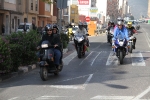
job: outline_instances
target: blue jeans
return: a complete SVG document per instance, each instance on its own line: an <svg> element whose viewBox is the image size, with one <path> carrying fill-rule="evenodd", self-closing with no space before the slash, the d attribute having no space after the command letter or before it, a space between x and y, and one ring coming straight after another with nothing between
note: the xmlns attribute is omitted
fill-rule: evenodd
<svg viewBox="0 0 150 100"><path fill-rule="evenodd" d="M54 60L55 58L54 63L58 65L60 64L61 53L60 50L54 48L52 49L54 53ZM40 52L39 50L36 54L39 59L40 56Z"/></svg>

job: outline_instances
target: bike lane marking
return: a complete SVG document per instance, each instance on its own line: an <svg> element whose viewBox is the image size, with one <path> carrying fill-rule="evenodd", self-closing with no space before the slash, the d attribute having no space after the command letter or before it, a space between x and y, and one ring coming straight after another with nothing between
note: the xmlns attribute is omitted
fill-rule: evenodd
<svg viewBox="0 0 150 100"><path fill-rule="evenodd" d="M131 100L138 100L148 93L149 91L150 93L150 85L148 88L138 95L134 98Z"/></svg>
<svg viewBox="0 0 150 100"><path fill-rule="evenodd" d="M109 56L106 63L106 66L111 66L109 65L113 66L111 65L117 66L118 64L118 58L117 58L115 54L114 56L114 52L110 52Z"/></svg>
<svg viewBox="0 0 150 100"><path fill-rule="evenodd" d="M77 52L75 50L73 53L64 58L63 57L63 61L64 65L68 65L72 59L73 60L77 55Z"/></svg>
<svg viewBox="0 0 150 100"><path fill-rule="evenodd" d="M89 76L83 85L51 85L51 86L48 86L48 87L51 87L51 88L59 88L59 89L82 89L82 90L85 90L86 87L92 78L93 76L93 74L88 75ZM70 79L70 80L73 80L76 79L76 78ZM82 77L77 77L77 78L82 78ZM87 75L83 76L83 77L87 76ZM69 79L68 79L69 82ZM67 80L66 80L67 81ZM61 82L61 81L60 81ZM62 81L63 82L63 81ZM58 82L57 82L58 83ZM46 87L47 87L47 86Z"/></svg>
<svg viewBox="0 0 150 100"><path fill-rule="evenodd" d="M142 52L134 52L131 54L132 60L132 66L146 66L145 62L141 53Z"/></svg>

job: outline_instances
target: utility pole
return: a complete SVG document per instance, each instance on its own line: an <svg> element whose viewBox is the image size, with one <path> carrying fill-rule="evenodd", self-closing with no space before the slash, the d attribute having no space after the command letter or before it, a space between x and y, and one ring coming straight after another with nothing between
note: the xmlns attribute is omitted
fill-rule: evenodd
<svg viewBox="0 0 150 100"><path fill-rule="evenodd" d="M62 30L62 9L64 8L62 8L64 0L60 0L61 4L59 16L60 16L59 25L59 35Z"/></svg>
<svg viewBox="0 0 150 100"><path fill-rule="evenodd" d="M68 22L70 25L70 18L71 10L72 0L70 0L69 4L69 8L67 9L69 9L68 16Z"/></svg>

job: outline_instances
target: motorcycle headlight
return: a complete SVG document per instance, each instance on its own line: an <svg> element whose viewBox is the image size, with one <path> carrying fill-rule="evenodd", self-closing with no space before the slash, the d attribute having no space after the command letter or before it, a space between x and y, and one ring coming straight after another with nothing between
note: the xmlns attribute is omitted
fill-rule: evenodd
<svg viewBox="0 0 150 100"><path fill-rule="evenodd" d="M121 46L123 46L124 42L122 41L120 41L119 44Z"/></svg>
<svg viewBox="0 0 150 100"><path fill-rule="evenodd" d="M41 48L48 48L48 44L43 44L42 43Z"/></svg>

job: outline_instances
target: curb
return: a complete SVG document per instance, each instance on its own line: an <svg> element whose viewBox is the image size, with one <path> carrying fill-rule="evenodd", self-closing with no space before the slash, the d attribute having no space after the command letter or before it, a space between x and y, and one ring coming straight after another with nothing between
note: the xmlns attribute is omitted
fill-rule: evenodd
<svg viewBox="0 0 150 100"><path fill-rule="evenodd" d="M37 68L37 64L33 64L33 65L24 66L20 66L18 69L18 72L13 72L9 74L5 75L1 77L0 78L0 82L4 81L5 80L9 79L13 77L15 77L19 75L21 75L30 71L36 68Z"/></svg>
<svg viewBox="0 0 150 100"><path fill-rule="evenodd" d="M34 64L26 66L22 66L18 67L18 72L13 72L9 74L5 75L1 77L0 78L0 82L4 81L5 80L10 79L10 78L18 76L31 71L34 69L36 69L38 66L39 68L38 64L39 63L35 64ZM64 49L63 50L63 54L67 53L68 52L68 48Z"/></svg>

